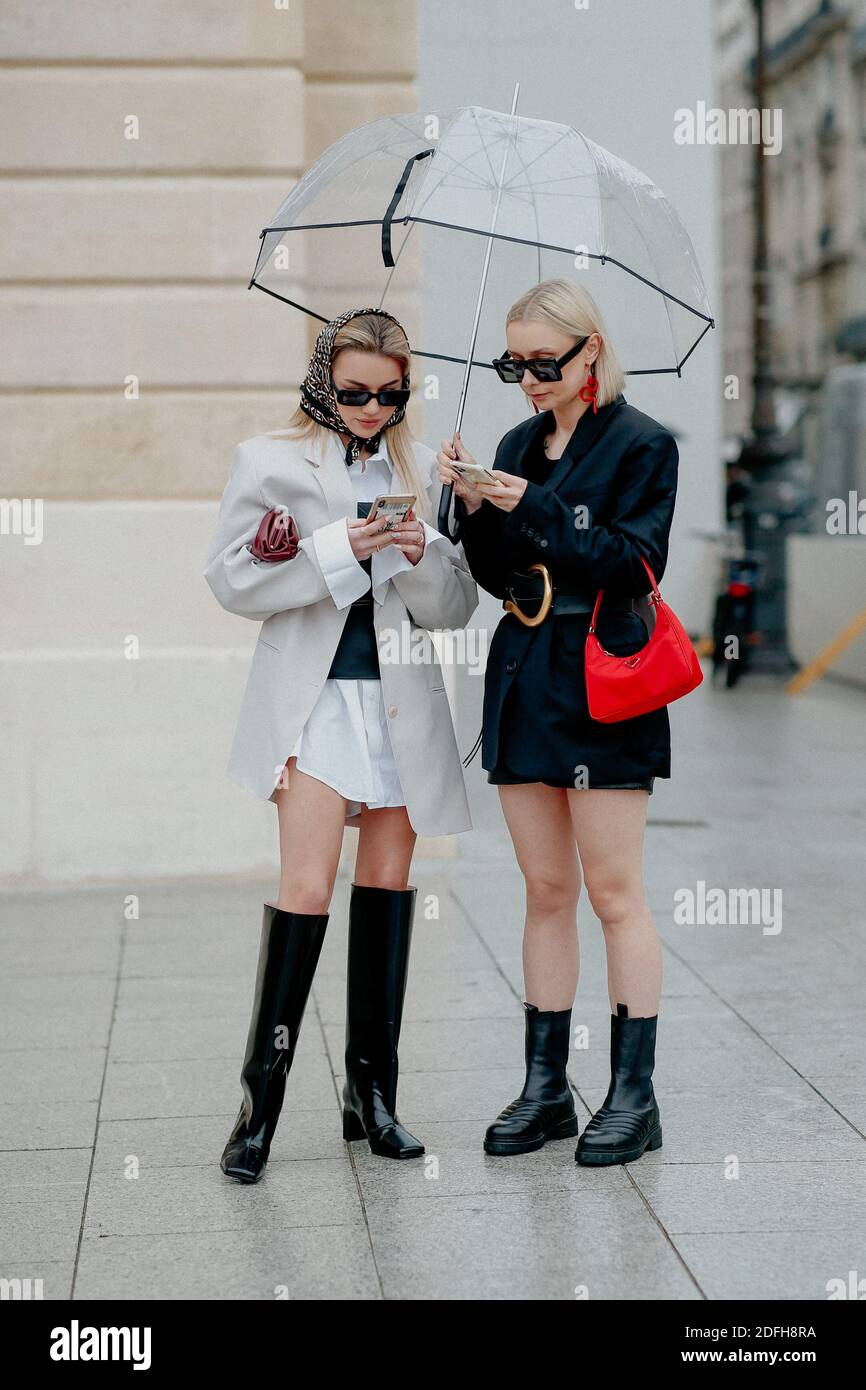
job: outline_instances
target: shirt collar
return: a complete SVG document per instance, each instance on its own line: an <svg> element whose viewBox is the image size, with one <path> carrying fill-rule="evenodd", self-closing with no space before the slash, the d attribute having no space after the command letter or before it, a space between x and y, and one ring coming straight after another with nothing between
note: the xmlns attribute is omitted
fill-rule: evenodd
<svg viewBox="0 0 866 1390"><path fill-rule="evenodd" d="M366 459L359 459L348 466L344 461L344 447L340 438L336 431L329 431L331 447L339 457L340 465L348 471L357 470L361 472L365 471L367 465L380 460L384 462L389 471L393 474L393 463L388 448L386 438L386 432L383 431L378 448L374 454Z"/></svg>

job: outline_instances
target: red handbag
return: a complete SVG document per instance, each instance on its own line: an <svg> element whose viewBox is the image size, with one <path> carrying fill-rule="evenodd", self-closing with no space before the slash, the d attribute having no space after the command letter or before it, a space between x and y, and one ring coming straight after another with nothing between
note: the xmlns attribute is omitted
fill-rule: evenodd
<svg viewBox="0 0 866 1390"><path fill-rule="evenodd" d="M300 537L295 521L285 508L276 507L267 512L263 518L251 548L253 555L259 560L273 562L291 559L298 553Z"/></svg>
<svg viewBox="0 0 866 1390"><path fill-rule="evenodd" d="M646 644L640 651L628 656L618 656L608 652L602 647L595 632L604 590L598 591L585 644L585 676L589 714L597 722L611 723L633 718L664 706L692 691L702 682L703 675L697 655L682 625L671 608L664 603L649 564L641 557L652 585L649 601L655 611L655 624Z"/></svg>

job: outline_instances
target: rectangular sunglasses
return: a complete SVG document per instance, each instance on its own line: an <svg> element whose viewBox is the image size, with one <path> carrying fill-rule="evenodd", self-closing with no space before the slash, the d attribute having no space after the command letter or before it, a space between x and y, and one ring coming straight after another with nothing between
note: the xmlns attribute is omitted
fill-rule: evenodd
<svg viewBox="0 0 866 1390"><path fill-rule="evenodd" d="M507 383L519 383L527 370L539 381L558 381L562 379L562 368L580 352L588 339L587 335L578 341L576 345L559 358L549 357L542 357L519 360L515 360L507 353L499 359L494 359L492 364L501 380Z"/></svg>
<svg viewBox="0 0 866 1390"><path fill-rule="evenodd" d="M407 403L411 393L409 388L395 388L381 391L377 393L368 390L344 388L334 388L336 400L340 404L351 406L364 406L372 399L376 399L380 406L398 406Z"/></svg>

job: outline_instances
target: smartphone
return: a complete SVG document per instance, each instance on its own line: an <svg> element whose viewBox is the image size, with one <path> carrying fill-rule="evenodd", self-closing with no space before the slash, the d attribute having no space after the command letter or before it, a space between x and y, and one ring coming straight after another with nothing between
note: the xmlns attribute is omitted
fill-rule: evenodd
<svg viewBox="0 0 866 1390"><path fill-rule="evenodd" d="M460 477L472 483L491 483L497 486L502 486L501 480L497 479L489 470L478 464L468 464L458 461L450 461L450 465Z"/></svg>
<svg viewBox="0 0 866 1390"><path fill-rule="evenodd" d="M390 530L404 521L416 500L416 495L389 495L376 497L367 516L368 522L378 519L387 518L387 523L384 529Z"/></svg>

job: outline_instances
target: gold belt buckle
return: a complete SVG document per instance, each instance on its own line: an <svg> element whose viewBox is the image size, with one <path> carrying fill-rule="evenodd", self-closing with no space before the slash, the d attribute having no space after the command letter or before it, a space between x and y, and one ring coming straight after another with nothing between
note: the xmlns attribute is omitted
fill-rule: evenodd
<svg viewBox="0 0 866 1390"><path fill-rule="evenodd" d="M506 612L513 613L524 626L531 627L536 627L544 621L550 610L553 599L553 585L550 573L546 566L539 562L530 566L528 572L538 572L542 574L543 580L543 592L538 613L532 617L527 616L513 599L504 600L503 606Z"/></svg>

